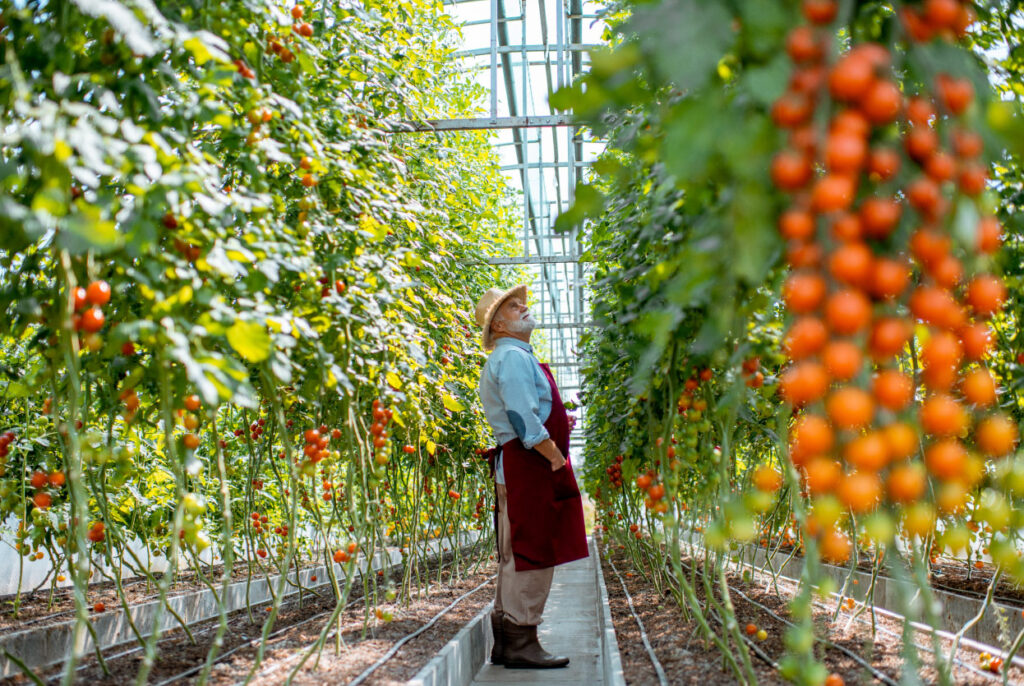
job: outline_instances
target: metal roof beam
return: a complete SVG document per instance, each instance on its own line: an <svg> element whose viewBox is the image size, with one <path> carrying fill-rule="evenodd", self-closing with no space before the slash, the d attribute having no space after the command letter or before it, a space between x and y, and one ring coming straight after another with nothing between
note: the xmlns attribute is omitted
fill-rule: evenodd
<svg viewBox="0 0 1024 686"><path fill-rule="evenodd" d="M403 121L400 126L409 130L419 132L472 130L481 129L512 129L572 126L572 117L568 115L548 115L546 116L522 116L470 118L429 120L425 122ZM523 143L517 138L513 144L517 147Z"/></svg>

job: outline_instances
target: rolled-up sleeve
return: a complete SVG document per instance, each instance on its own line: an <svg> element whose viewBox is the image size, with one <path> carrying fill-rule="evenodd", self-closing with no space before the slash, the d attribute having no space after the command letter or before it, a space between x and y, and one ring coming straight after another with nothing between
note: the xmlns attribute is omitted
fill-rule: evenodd
<svg viewBox="0 0 1024 686"><path fill-rule="evenodd" d="M536 387L534 366L537 364L528 356L521 354L510 354L503 359L496 376L502 401L509 420L514 430L527 449L532 448L550 437L540 418L540 399Z"/></svg>

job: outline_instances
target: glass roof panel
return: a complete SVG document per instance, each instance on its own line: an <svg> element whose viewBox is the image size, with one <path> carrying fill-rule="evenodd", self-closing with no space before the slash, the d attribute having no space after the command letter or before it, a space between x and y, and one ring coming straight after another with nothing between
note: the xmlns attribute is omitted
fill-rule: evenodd
<svg viewBox="0 0 1024 686"><path fill-rule="evenodd" d="M577 262L580 252L576 234L556 233L553 228L556 217L570 205L575 184L582 179L584 170L604 148L602 142L591 139L587 132L569 125L569 118L549 107L549 93L573 81L575 76L589 65L587 50L600 44L605 25L600 16L605 4L580 0L446 0L444 8L462 28L463 42L456 54L463 68L488 92L485 108L470 126L492 130L492 144L497 152L510 187L518 193L521 205L520 250L496 261L521 265L531 280L531 306L542 328L535 333L541 358L549 360L565 400L576 400L580 384L577 353L581 329L589 320L588 298L585 289L586 265ZM467 126L464 122L447 124L454 128ZM575 437L584 435L579 424Z"/></svg>

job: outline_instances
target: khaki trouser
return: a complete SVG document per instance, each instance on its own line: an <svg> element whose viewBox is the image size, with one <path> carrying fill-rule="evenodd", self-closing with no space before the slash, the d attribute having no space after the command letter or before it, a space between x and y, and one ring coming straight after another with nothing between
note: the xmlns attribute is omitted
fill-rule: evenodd
<svg viewBox="0 0 1024 686"><path fill-rule="evenodd" d="M499 613L503 612L513 624L534 626L539 625L552 583L554 567L536 570L516 571L512 549L510 527L507 511L507 490L504 484L496 484L497 495L499 560L497 584L494 607Z"/></svg>

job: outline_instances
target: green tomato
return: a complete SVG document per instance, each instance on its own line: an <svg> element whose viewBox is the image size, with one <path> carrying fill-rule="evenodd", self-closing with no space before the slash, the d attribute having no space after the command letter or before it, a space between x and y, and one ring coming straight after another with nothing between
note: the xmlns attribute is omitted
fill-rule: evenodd
<svg viewBox="0 0 1024 686"><path fill-rule="evenodd" d="M204 498L190 493L183 496L182 503L186 512L194 517L194 516L199 515L206 509Z"/></svg>
<svg viewBox="0 0 1024 686"><path fill-rule="evenodd" d="M989 524L993 530L998 531L1005 527L1009 524L1011 512L1009 505L1004 497L1000 494L992 490L986 490L983 494L981 499L982 505L979 513L981 519Z"/></svg>
<svg viewBox="0 0 1024 686"><path fill-rule="evenodd" d="M795 653L807 653L813 648L814 642L814 636L812 631L804 627L793 627L786 632L784 641L787 647Z"/></svg>
<svg viewBox="0 0 1024 686"><path fill-rule="evenodd" d="M754 512L762 513L766 512L773 504L774 500L773 494L757 490L755 490L746 494L744 498L746 506Z"/></svg>
<svg viewBox="0 0 1024 686"><path fill-rule="evenodd" d="M195 539L195 534L201 529L203 524L201 518L192 518L186 517L182 527L185 533L186 540L191 543L193 543Z"/></svg>
<svg viewBox="0 0 1024 686"><path fill-rule="evenodd" d="M203 531L197 531L191 543L194 545L198 552L202 552L212 544L207 534Z"/></svg>
<svg viewBox="0 0 1024 686"><path fill-rule="evenodd" d="M955 554L959 552L966 551L969 545L971 536L970 532L962 523L948 528L943 532L940 538L941 543Z"/></svg>
<svg viewBox="0 0 1024 686"><path fill-rule="evenodd" d="M893 540L896 532L895 524L891 516L883 512L877 512L868 516L864 521L864 530L870 539L878 543L887 544Z"/></svg>

